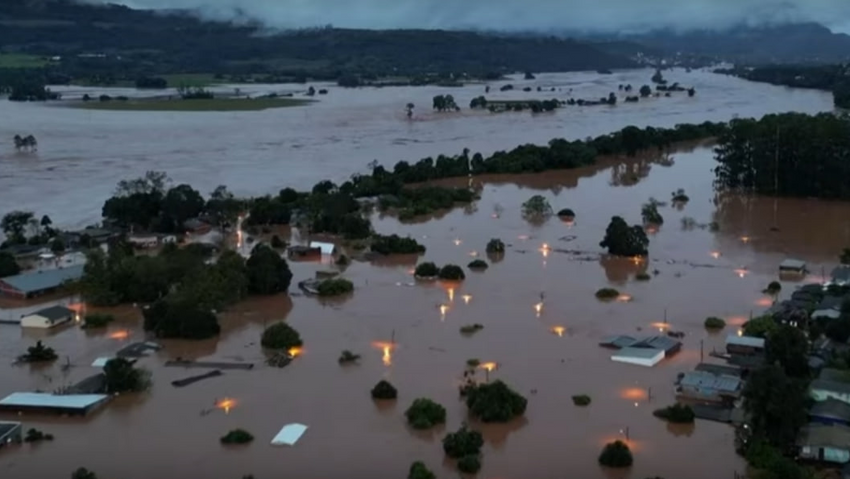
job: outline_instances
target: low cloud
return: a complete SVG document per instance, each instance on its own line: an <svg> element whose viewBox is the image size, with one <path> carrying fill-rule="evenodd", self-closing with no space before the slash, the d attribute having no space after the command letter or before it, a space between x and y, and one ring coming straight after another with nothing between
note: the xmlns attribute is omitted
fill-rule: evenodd
<svg viewBox="0 0 850 479"><path fill-rule="evenodd" d="M697 29L721 29L741 24L764 25L793 22L819 22L841 32L850 28L850 0L496 0L110 0L135 8L158 9L194 9L204 17L222 20L249 17L275 28L292 28L313 27L331 24L336 27L385 29L400 28L482 29L512 31L545 30L600 32L636 32L654 28ZM86 0L97 4L103 0Z"/></svg>

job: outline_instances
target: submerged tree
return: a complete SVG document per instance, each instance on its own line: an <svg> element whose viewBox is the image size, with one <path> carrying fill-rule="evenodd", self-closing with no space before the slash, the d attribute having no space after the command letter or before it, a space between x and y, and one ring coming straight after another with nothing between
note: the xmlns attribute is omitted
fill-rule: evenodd
<svg viewBox="0 0 850 479"><path fill-rule="evenodd" d="M252 251L251 255L246 263L248 282L248 288L251 293L265 295L269 295L288 291L292 278L292 274L286 261L280 254L268 246L259 243Z"/></svg>
<svg viewBox="0 0 850 479"><path fill-rule="evenodd" d="M522 204L522 211L523 217L530 221L543 221L553 214L553 210L547 199L540 195L535 195Z"/></svg>
<svg viewBox="0 0 850 479"><path fill-rule="evenodd" d="M148 375L144 370L134 367L133 362L121 357L108 360L103 368L105 379L105 388L107 393L112 394L126 392L136 392L144 390L149 386Z"/></svg>
<svg viewBox="0 0 850 479"><path fill-rule="evenodd" d="M805 381L788 377L779 365L768 364L751 373L743 391L744 409L750 416L750 422L754 436L762 439L778 447L783 447L796 441L799 429L807 422L807 386Z"/></svg>
<svg viewBox="0 0 850 479"><path fill-rule="evenodd" d="M642 227L635 225L630 227L621 216L613 216L606 230L605 238L600 242L600 246L607 249L610 254L617 256L645 256L648 252L649 239Z"/></svg>

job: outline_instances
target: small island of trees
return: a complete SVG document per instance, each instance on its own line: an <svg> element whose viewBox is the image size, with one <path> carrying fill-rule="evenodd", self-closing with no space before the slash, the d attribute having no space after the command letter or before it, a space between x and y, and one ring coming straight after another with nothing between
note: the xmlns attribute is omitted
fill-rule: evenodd
<svg viewBox="0 0 850 479"><path fill-rule="evenodd" d="M405 413L408 423L415 429L428 429L436 425L445 423L446 415L446 411L443 406L427 398L419 398L414 400Z"/></svg>
<svg viewBox="0 0 850 479"><path fill-rule="evenodd" d="M417 265L414 271L415 277L425 279L436 278L439 274L440 270L435 263L431 262L425 262Z"/></svg>
<svg viewBox="0 0 850 479"><path fill-rule="evenodd" d="M261 343L262 347L270 349L285 350L302 346L303 342L299 333L285 322L280 322L267 327L261 336Z"/></svg>
<svg viewBox="0 0 850 479"><path fill-rule="evenodd" d="M408 237L404 238L394 234L388 236L374 235L370 246L371 251L384 255L399 254L421 254L425 253L426 249L423 245L419 244L415 239Z"/></svg>
<svg viewBox="0 0 850 479"><path fill-rule="evenodd" d="M381 380L375 385L371 391L371 395L373 399L384 400L391 400L397 398L397 390L392 384L385 380Z"/></svg>
<svg viewBox="0 0 850 479"><path fill-rule="evenodd" d="M619 440L606 444L598 459L599 464L606 467L617 468L623 468L630 467L633 463L633 456L627 444L622 441Z"/></svg>
<svg viewBox="0 0 850 479"><path fill-rule="evenodd" d="M18 361L22 362L31 363L48 362L55 361L58 357L54 349L44 345L39 339L34 346L28 346L27 353L18 357Z"/></svg>
<svg viewBox="0 0 850 479"><path fill-rule="evenodd" d="M497 380L491 383L479 384L466 389L466 403L470 413L484 422L507 422L516 417L524 414L527 406L527 399L512 389L502 381Z"/></svg>
<svg viewBox="0 0 850 479"><path fill-rule="evenodd" d="M607 249L609 254L616 256L625 256L630 257L647 255L648 251L649 240L643 228L637 225L629 226L622 217L613 216L607 228L605 236L600 246Z"/></svg>
<svg viewBox="0 0 850 479"><path fill-rule="evenodd" d="M316 288L319 296L324 297L340 296L354 291L354 284L349 280L342 278L332 278L323 280L317 284Z"/></svg>

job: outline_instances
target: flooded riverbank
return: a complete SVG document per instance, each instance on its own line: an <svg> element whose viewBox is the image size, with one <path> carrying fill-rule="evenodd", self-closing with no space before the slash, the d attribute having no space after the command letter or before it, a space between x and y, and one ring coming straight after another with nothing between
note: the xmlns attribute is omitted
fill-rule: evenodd
<svg viewBox="0 0 850 479"><path fill-rule="evenodd" d="M830 93L775 87L706 72L677 70L666 75L669 81L695 87L698 93L691 99L684 93L627 104L589 107L567 106L552 113L533 115L528 112L494 114L466 109L471 99L486 93L480 83L461 88L417 87L346 89L316 83L331 90L310 106L253 112L119 112L79 110L35 104L4 103L0 131L0 195L2 205L19 205L49 216L62 227L77 227L99 221L101 207L119 180L139 176L148 170L166 171L176 183L189 183L206 194L221 183L240 196L275 192L286 186L305 188L323 179L342 180L365 169L372 160L388 166L402 159L412 161L431 155L459 153L465 148L487 154L524 143L544 143L555 137L574 139L607 133L632 124L670 127L678 123L697 123L789 111L816 112L832 110ZM488 99L598 98L618 89L618 84L632 84L636 89L650 81L651 70L636 70L604 75L594 73L542 74L530 82L516 78L493 83ZM307 85L238 85L246 95L273 92L301 94ZM34 134L40 141L37 154L15 153L10 139L16 134ZM452 94L463 109L461 113L435 113L431 108L433 95ZM66 99L102 93L109 89L62 87ZM107 92L114 96L148 94L126 88ZM415 104L413 119L408 121L404 109L408 101ZM514 91L499 92L500 85L515 84ZM556 92L536 92L538 86L544 89L556 88ZM532 92L520 91L528 85Z"/></svg>
<svg viewBox="0 0 850 479"><path fill-rule="evenodd" d="M194 476L227 479L251 473L260 479L286 473L303 478L404 476L411 462L421 459L441 477L457 477L452 464L445 461L439 439L469 418L456 390L468 358L499 364L489 377L504 380L529 399L526 416L508 425L473 425L485 434L482 478L727 477L745 469L733 450L733 429L703 420L688 428L671 427L651 415L652 410L672 403L675 374L691 369L714 348L722 349L724 338L771 301L761 293L787 254L806 261L815 273L834 264L837 253L850 242L850 204L722 196L714 201L711 148L700 147L666 158L646 158L542 175L474 179L483 182L482 198L470 207L447 212L435 221L401 225L394 217L373 218L377 232L409 234L429 248L422 260L465 265L495 236L509 244L504 258L482 273L469 273L463 284L414 284L409 270L417 259L351 264L343 273L357 288L353 296L334 302L299 296L246 301L223 316L221 338L201 342L165 341L163 350L139 363L153 372L154 389L143 395L121 397L87 420L1 415L0 420L19 420L57 436L55 442L0 452L0 468L12 477L60 477L83 465L102 477L141 478ZM0 393L55 388L94 373L90 362L142 337L139 311L125 307L121 318L102 333L70 329L53 333L23 331L13 326L0 326ZM603 257L598 244L612 215L621 215L630 223L640 222L640 204L652 197L665 201L676 188L683 188L691 200L682 207L660 207L665 224L652 235L648 263ZM682 352L652 368L615 363L597 343L610 334L650 335L668 327L686 333ZM263 326L285 318L305 339L303 353L284 369L265 367L259 339ZM254 371L233 371L180 389L169 384L198 371L163 367L166 360L179 357L254 362ZM416 397L430 397L448 409L447 425L429 433L415 432L405 425L403 412ZM636 458L630 473L616 474L600 469L595 460L606 441L625 438L626 429ZM556 210L569 207L577 213L573 225L554 218L534 227L521 218L520 205L534 194L544 195ZM44 339L63 359L52 368L8 367L16 355L37 339ZM311 426L295 448L276 448L267 444L280 427L293 421ZM388 379L399 389L399 400L392 406L374 404L368 391L379 379ZM245 448L222 448L217 438L239 426L258 438ZM593 292L611 286L632 297L628 302L600 302ZM327 267L316 263L291 263L295 282ZM707 316L724 316L729 324L721 333L706 333L702 323ZM343 348L362 355L357 365L340 366L336 359ZM233 408L201 415L223 397L234 399ZM593 402L586 409L574 406L569 396L588 393ZM485 328L470 337L459 333L461 325L479 323ZM718 228L682 228L685 217L701 225L716 221ZM782 298L789 296L796 283L783 282ZM66 355L73 366L64 374L59 367ZM648 283L634 280L644 270L653 276ZM538 315L534 308L543 292L545 299ZM383 346L394 338L396 345L385 352Z"/></svg>

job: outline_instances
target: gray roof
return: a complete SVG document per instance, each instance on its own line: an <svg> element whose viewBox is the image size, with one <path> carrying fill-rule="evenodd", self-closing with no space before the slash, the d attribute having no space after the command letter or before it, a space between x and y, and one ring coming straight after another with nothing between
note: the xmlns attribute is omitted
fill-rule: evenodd
<svg viewBox="0 0 850 479"><path fill-rule="evenodd" d="M737 393L740 389L742 385L741 379L737 377L731 376L715 374L699 371L685 373L679 382L681 386L693 387L717 390L719 392Z"/></svg>
<svg viewBox="0 0 850 479"><path fill-rule="evenodd" d="M717 375L722 375L738 377L742 376L743 372L740 368L732 366L722 365L707 363L700 363L693 369L696 371L705 372Z"/></svg>
<svg viewBox="0 0 850 479"><path fill-rule="evenodd" d="M676 349L681 346L681 342L666 336L652 336L632 345L632 347L643 348L650 348L659 349L668 352Z"/></svg>
<svg viewBox="0 0 850 479"><path fill-rule="evenodd" d="M14 393L0 400L0 406L13 406L79 409L85 409L109 398L109 396L98 394L76 395L57 395L45 393Z"/></svg>
<svg viewBox="0 0 850 479"><path fill-rule="evenodd" d="M822 418L837 419L845 421L850 421L850 404L844 402L836 399L829 398L823 401L816 402L809 411L809 415Z"/></svg>
<svg viewBox="0 0 850 479"><path fill-rule="evenodd" d="M831 275L833 281L846 281L844 282L850 281L850 266L845 265L836 267L832 270Z"/></svg>
<svg viewBox="0 0 850 479"><path fill-rule="evenodd" d="M843 302L845 298L838 296L825 296L821 302L817 306L817 310L830 309L840 310Z"/></svg>
<svg viewBox="0 0 850 479"><path fill-rule="evenodd" d="M25 294L37 292L58 287L67 281L81 278L83 274L84 265L76 265L67 267L34 272L30 272L2 278L2 281Z"/></svg>
<svg viewBox="0 0 850 479"><path fill-rule="evenodd" d="M647 348L625 347L618 352L613 356L618 357L628 357L646 359L650 359L654 358L659 355L659 353L663 354L665 352L661 349Z"/></svg>
<svg viewBox="0 0 850 479"><path fill-rule="evenodd" d="M818 447L828 447L846 450L850 450L850 427L835 425L810 424L802 428L798 441L799 445Z"/></svg>
<svg viewBox="0 0 850 479"><path fill-rule="evenodd" d="M629 347L636 343L638 340L632 337L623 335L613 336L604 338L600 345L609 347L622 348Z"/></svg>
<svg viewBox="0 0 850 479"><path fill-rule="evenodd" d="M850 394L850 383L840 381L836 381L818 378L812 381L810 386L811 390L817 390L841 393L844 394Z"/></svg>
<svg viewBox="0 0 850 479"><path fill-rule="evenodd" d="M736 334L731 334L727 336L726 345L734 345L751 347L758 348L764 348L765 344L765 339L756 337L746 336L739 336Z"/></svg>
<svg viewBox="0 0 850 479"><path fill-rule="evenodd" d="M76 313L72 310L63 306L57 305L33 312L29 315L37 315L45 318L52 322L72 316Z"/></svg>
<svg viewBox="0 0 850 479"><path fill-rule="evenodd" d="M779 266L780 269L786 269L801 270L805 269L806 264L803 260L791 259L790 258L782 261Z"/></svg>

